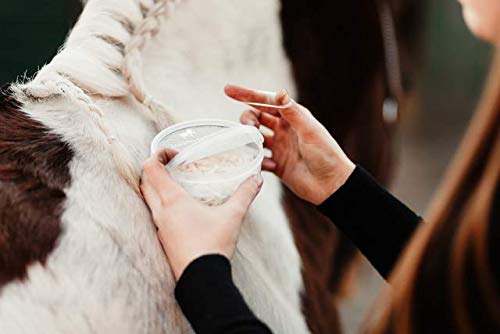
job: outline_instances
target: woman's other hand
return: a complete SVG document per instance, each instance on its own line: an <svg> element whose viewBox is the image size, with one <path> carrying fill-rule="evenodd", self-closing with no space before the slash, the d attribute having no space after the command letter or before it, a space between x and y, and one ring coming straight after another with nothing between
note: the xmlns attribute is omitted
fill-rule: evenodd
<svg viewBox="0 0 500 334"><path fill-rule="evenodd" d="M176 280L180 278L181 274L190 262L203 255L212 254L221 254L230 259L234 253L242 221L249 207L260 190L263 181L259 174L244 181L230 199L222 205L214 207L207 206L197 201L172 179L164 165L176 154L167 150L162 150L144 162L141 186L142 193L151 211L154 223L158 229L158 234Z"/></svg>
<svg viewBox="0 0 500 334"><path fill-rule="evenodd" d="M229 85L225 87L225 93L230 97L241 102L254 102L279 106L288 106L287 108L281 109L269 107L256 107L243 113L240 120L244 124L258 126L262 125L272 130L271 134L264 133L264 146L272 152L272 158L265 158L262 166L264 170L274 172L296 195L316 205L320 204L345 183L355 167L328 131L314 117L309 110L292 100L285 91L274 94Z"/></svg>

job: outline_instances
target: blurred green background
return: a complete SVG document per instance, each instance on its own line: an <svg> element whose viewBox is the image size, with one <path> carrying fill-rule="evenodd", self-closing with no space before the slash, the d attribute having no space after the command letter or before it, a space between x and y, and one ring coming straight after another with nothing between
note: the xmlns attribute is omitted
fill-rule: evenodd
<svg viewBox="0 0 500 334"><path fill-rule="evenodd" d="M427 1L425 19L422 23L423 35L423 62L417 74L415 98L409 111L402 115L402 121L400 125L400 141L398 167L393 191L419 212L423 213L429 202L465 130L466 125L477 105L487 73L493 50L487 43L478 40L469 32L463 20L460 4L455 0L442 0L438 1Z"/></svg>
<svg viewBox="0 0 500 334"><path fill-rule="evenodd" d="M24 75L32 76L38 68L50 61L64 41L66 35L77 16L81 6L79 0L0 0L0 29L2 41L0 48L0 84L11 82Z"/></svg>

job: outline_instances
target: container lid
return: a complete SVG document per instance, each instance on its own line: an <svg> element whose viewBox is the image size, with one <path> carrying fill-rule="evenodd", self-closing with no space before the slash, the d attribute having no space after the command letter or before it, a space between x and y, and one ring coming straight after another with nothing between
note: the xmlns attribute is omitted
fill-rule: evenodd
<svg viewBox="0 0 500 334"><path fill-rule="evenodd" d="M168 170L172 170L177 167L192 162L253 143L261 148L264 140L262 135L258 129L252 126L242 125L238 123L230 122L223 120L201 120L179 123L160 132L153 141L151 149L152 153L161 147L174 149L179 152L167 165Z"/></svg>
<svg viewBox="0 0 500 334"><path fill-rule="evenodd" d="M224 152L232 150L246 145L251 143L255 143L260 146L263 144L263 136L254 126L241 125L241 126L226 128L212 133L206 136L204 136L202 141L199 141L187 147L181 151L167 164L167 168L173 169L181 165L188 164L195 161Z"/></svg>

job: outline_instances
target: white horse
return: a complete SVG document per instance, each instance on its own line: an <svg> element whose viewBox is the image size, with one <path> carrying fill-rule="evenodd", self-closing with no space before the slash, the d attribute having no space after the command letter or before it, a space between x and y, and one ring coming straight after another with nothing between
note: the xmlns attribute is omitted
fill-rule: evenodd
<svg viewBox="0 0 500 334"><path fill-rule="evenodd" d="M243 107L226 98L222 91L224 84L230 82L270 90L286 87L295 94L290 66L283 49L279 19L280 1L228 0L88 0L80 18L59 54L29 82L12 86L14 101L4 114L10 124L21 117L26 126L8 128L12 133L31 130L32 137L19 135L18 145L6 146L1 163L6 167L8 161L21 161L15 147L25 146L26 166L30 166L31 182L39 182L35 190L20 187L18 183L2 180L2 192L11 189L23 199L25 213L19 212L11 221L4 217L2 224L14 224L16 219L28 222L32 213L55 224L52 243L37 255L25 261L16 274L4 278L0 298L0 333L188 333L192 331L173 298L174 280L157 238L149 213L138 191L140 167L149 154L149 144L158 130L174 122L207 117L237 120ZM234 279L251 308L275 333L309 333L301 302L303 286L300 257L281 202L282 186L274 175L265 174L265 185L244 222L236 256L232 260ZM33 242L32 248L43 242L45 225L35 225L23 235ZM26 191L42 192L44 201L34 202ZM9 165L25 177L28 168ZM68 179L59 176L65 169L68 173ZM21 201L6 193L11 202Z"/></svg>

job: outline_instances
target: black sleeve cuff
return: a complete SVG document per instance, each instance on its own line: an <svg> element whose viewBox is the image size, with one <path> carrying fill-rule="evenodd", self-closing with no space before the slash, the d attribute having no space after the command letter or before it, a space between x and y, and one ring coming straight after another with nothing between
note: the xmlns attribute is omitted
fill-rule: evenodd
<svg viewBox="0 0 500 334"><path fill-rule="evenodd" d="M340 230L347 235L379 272L382 276L387 277L408 241L422 219L383 188L360 166L357 166L344 185L339 188L334 194L318 207L321 212L333 221Z"/></svg>
<svg viewBox="0 0 500 334"><path fill-rule="evenodd" d="M233 282L230 262L225 256L212 254L199 257L189 264L181 276L175 289L175 296L184 314L192 326L196 333L233 333L244 331L250 333L272 333L265 325L259 321L248 307L239 291Z"/></svg>

